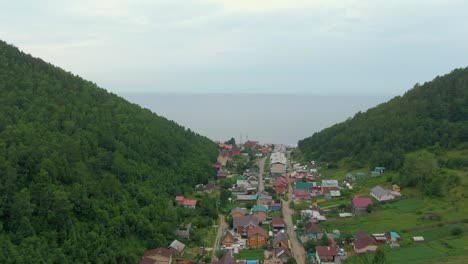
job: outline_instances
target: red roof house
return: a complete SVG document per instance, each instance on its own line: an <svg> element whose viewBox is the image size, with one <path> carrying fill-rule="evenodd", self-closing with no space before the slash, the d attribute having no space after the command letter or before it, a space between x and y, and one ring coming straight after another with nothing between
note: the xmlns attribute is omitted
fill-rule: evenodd
<svg viewBox="0 0 468 264"><path fill-rule="evenodd" d="M372 200L371 198L361 197L356 197L352 199L352 204L354 211L354 213L358 215L366 214L367 212L367 207L372 204Z"/></svg>
<svg viewBox="0 0 468 264"><path fill-rule="evenodd" d="M372 252L377 250L377 243L374 237L367 233L367 232L360 230L355 236L355 240L353 243L354 249L356 253L359 253Z"/></svg>
<svg viewBox="0 0 468 264"><path fill-rule="evenodd" d="M225 171L219 170L217 173L217 179L219 180L226 179L228 175L229 174Z"/></svg>
<svg viewBox="0 0 468 264"><path fill-rule="evenodd" d="M276 177L274 184L274 188L276 192L276 193L280 194L284 194L286 191L288 185L287 180L283 177L278 177L277 179Z"/></svg>
<svg viewBox="0 0 468 264"><path fill-rule="evenodd" d="M358 197L354 197L352 203L353 203L353 207L363 208L367 208L368 205L372 204L372 199L370 198Z"/></svg>
<svg viewBox="0 0 468 264"><path fill-rule="evenodd" d="M172 261L172 251L166 248L155 248L157 249L150 250L146 252L145 253L141 261L140 260L140 264L154 264L158 263L165 264L170 264Z"/></svg>
<svg viewBox="0 0 468 264"><path fill-rule="evenodd" d="M316 256L318 263L325 262L334 262L336 256L337 258L339 251L338 250L336 246L317 246L316 249Z"/></svg>
<svg viewBox="0 0 468 264"><path fill-rule="evenodd" d="M175 201L178 203L183 203L185 199L184 196L176 196Z"/></svg>
<svg viewBox="0 0 468 264"><path fill-rule="evenodd" d="M295 199L306 200L311 200L312 198L309 192L310 191L304 190L306 191L300 190L295 190L294 193L294 197Z"/></svg>
<svg viewBox="0 0 468 264"><path fill-rule="evenodd" d="M285 228L285 223L283 219L281 218L273 218L272 220L272 224L274 229L280 229Z"/></svg>
<svg viewBox="0 0 468 264"><path fill-rule="evenodd" d="M187 208L192 208L192 209L196 208L197 200L195 200L185 199L183 202L184 207Z"/></svg>

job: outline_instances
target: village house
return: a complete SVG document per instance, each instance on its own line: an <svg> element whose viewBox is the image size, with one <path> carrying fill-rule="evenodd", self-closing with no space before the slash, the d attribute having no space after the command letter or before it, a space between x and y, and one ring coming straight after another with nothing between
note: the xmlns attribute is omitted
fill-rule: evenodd
<svg viewBox="0 0 468 264"><path fill-rule="evenodd" d="M185 207L186 208L194 209L196 208L197 200L186 199L184 196L176 196L175 200L177 205L181 205Z"/></svg>
<svg viewBox="0 0 468 264"><path fill-rule="evenodd" d="M237 195L236 201L241 202L247 202L256 201L257 199L257 195Z"/></svg>
<svg viewBox="0 0 468 264"><path fill-rule="evenodd" d="M275 162L270 165L270 170L273 176L280 176L284 174L286 170L286 165L283 163L279 162Z"/></svg>
<svg viewBox="0 0 468 264"><path fill-rule="evenodd" d="M360 215L367 214L367 209L369 205L372 205L372 200L371 198L363 197L356 197L352 199L352 204L354 212L356 215Z"/></svg>
<svg viewBox="0 0 468 264"><path fill-rule="evenodd" d="M274 249L274 254L275 258L279 259L283 262L281 263L287 263L288 259L292 257L292 253L290 249L286 247L280 247Z"/></svg>
<svg viewBox="0 0 468 264"><path fill-rule="evenodd" d="M387 241L386 233L374 233L370 235L374 238L375 242L376 240L377 245L385 244Z"/></svg>
<svg viewBox="0 0 468 264"><path fill-rule="evenodd" d="M261 222L262 222L266 221L267 217L268 208L264 205L254 205L252 208L252 212L253 216L254 216Z"/></svg>
<svg viewBox="0 0 468 264"><path fill-rule="evenodd" d="M236 184L236 186L246 188L254 188L258 187L258 181L251 181L246 179L246 180L237 179Z"/></svg>
<svg viewBox="0 0 468 264"><path fill-rule="evenodd" d="M258 142L259 141L248 141L250 140L246 141L243 145L244 145L244 148L251 149L251 150L255 150L257 148Z"/></svg>
<svg viewBox="0 0 468 264"><path fill-rule="evenodd" d="M384 172L386 168L384 167L375 167L374 171L382 173L384 173Z"/></svg>
<svg viewBox="0 0 468 264"><path fill-rule="evenodd" d="M280 230L285 228L286 226L284 220L281 218L272 218L272 226L274 230Z"/></svg>
<svg viewBox="0 0 468 264"><path fill-rule="evenodd" d="M339 185L337 180L322 180L321 191L324 196L333 197L339 196L341 195L339 191L340 191Z"/></svg>
<svg viewBox="0 0 468 264"><path fill-rule="evenodd" d="M214 191L216 187L216 186L214 182L209 182L206 184L199 184L195 186L195 191L196 189L197 193L201 193L203 192L210 193Z"/></svg>
<svg viewBox="0 0 468 264"><path fill-rule="evenodd" d="M188 199L184 199L183 204L183 205L185 208L194 209L196 208L197 200Z"/></svg>
<svg viewBox="0 0 468 264"><path fill-rule="evenodd" d="M181 239L185 239L186 240L190 239L191 223L190 223L186 225L180 225L176 232L177 236Z"/></svg>
<svg viewBox="0 0 468 264"><path fill-rule="evenodd" d="M236 243L237 242L235 238L233 233L231 231L227 230L226 231L222 239L222 245L225 247L232 247L234 243Z"/></svg>
<svg viewBox="0 0 468 264"><path fill-rule="evenodd" d="M241 155L241 150L237 147L233 147L231 151L233 156L236 156Z"/></svg>
<svg viewBox="0 0 468 264"><path fill-rule="evenodd" d="M312 205L311 207L310 205L310 210L313 211L314 211L321 215L324 215L326 212L317 205Z"/></svg>
<svg viewBox="0 0 468 264"><path fill-rule="evenodd" d="M392 242L396 242L400 241L401 237L400 236L397 232L393 231L389 231L391 232L387 232L386 235L387 240Z"/></svg>
<svg viewBox="0 0 468 264"><path fill-rule="evenodd" d="M217 171L221 170L222 166L222 164L218 162L217 161L214 165L214 166Z"/></svg>
<svg viewBox="0 0 468 264"><path fill-rule="evenodd" d="M384 188L379 185L378 185L371 189L370 195L380 202L383 202L393 200L396 198L401 196L402 195L398 192L395 192L391 190L387 189Z"/></svg>
<svg viewBox="0 0 468 264"><path fill-rule="evenodd" d="M279 232L273 240L273 247L276 248L289 248L289 242L287 234L283 232Z"/></svg>
<svg viewBox="0 0 468 264"><path fill-rule="evenodd" d="M284 174L286 170L286 167L287 159L284 153L282 152L275 152L271 154L270 159L270 170L273 176L280 176Z"/></svg>
<svg viewBox="0 0 468 264"><path fill-rule="evenodd" d="M249 176L248 176L247 180L250 181L258 181L258 179L257 175L253 176L253 175Z"/></svg>
<svg viewBox="0 0 468 264"><path fill-rule="evenodd" d="M185 244L184 244L177 240L175 240L169 245L168 249L170 249L173 255L179 256L183 255L185 248Z"/></svg>
<svg viewBox="0 0 468 264"><path fill-rule="evenodd" d="M232 195L247 195L247 190L245 188L241 187L235 187L231 189L230 188Z"/></svg>
<svg viewBox="0 0 468 264"><path fill-rule="evenodd" d="M157 249L150 250L144 253L144 255L141 261L140 260L140 264L170 264L172 261L172 251L166 248L155 248Z"/></svg>
<svg viewBox="0 0 468 264"><path fill-rule="evenodd" d="M249 211L245 208L241 208L237 207L237 208L232 209L230 213L231 217L233 218L245 216L248 212Z"/></svg>
<svg viewBox="0 0 468 264"><path fill-rule="evenodd" d="M273 249L275 258L280 259L282 263L286 263L288 259L292 256L289 246L289 242L288 237L285 232L279 232L273 240Z"/></svg>
<svg viewBox="0 0 468 264"><path fill-rule="evenodd" d="M222 180L227 178L228 174L226 171L219 170L217 173L217 180Z"/></svg>
<svg viewBox="0 0 468 264"><path fill-rule="evenodd" d="M264 260L263 264L282 264L283 262L282 260L275 257L271 258L273 259Z"/></svg>
<svg viewBox="0 0 468 264"><path fill-rule="evenodd" d="M377 243L374 238L366 232L362 230L355 234L355 240L353 244L354 249L357 254L369 252L373 252L377 250Z"/></svg>
<svg viewBox="0 0 468 264"><path fill-rule="evenodd" d="M322 238L324 234L324 231L320 229L320 227L316 224L310 221L306 223L304 229L305 235L310 239L318 240Z"/></svg>
<svg viewBox="0 0 468 264"><path fill-rule="evenodd" d="M185 200L185 197L183 196L176 196L175 200L176 202L176 204L181 205L182 205L184 200Z"/></svg>
<svg viewBox="0 0 468 264"><path fill-rule="evenodd" d="M264 193L260 193L258 196L258 204L265 205L270 205L273 201L273 200L272 196L269 195Z"/></svg>
<svg viewBox="0 0 468 264"><path fill-rule="evenodd" d="M227 253L226 253L216 262L214 263L219 264L236 264L236 262L232 256L231 254Z"/></svg>
<svg viewBox="0 0 468 264"><path fill-rule="evenodd" d="M233 227L235 232L244 236L246 236L248 231L249 230L259 225L259 220L255 217L251 215L247 216L233 218Z"/></svg>
<svg viewBox="0 0 468 264"><path fill-rule="evenodd" d="M233 156L231 152L225 151L221 151L218 156L217 158L217 162L221 164L222 166L226 166L227 163L232 161L233 160Z"/></svg>
<svg viewBox="0 0 468 264"><path fill-rule="evenodd" d="M231 144L222 143L218 143L218 147L222 149L224 149L231 150L233 147L233 145Z"/></svg>
<svg viewBox="0 0 468 264"><path fill-rule="evenodd" d="M347 173L346 175L346 179L348 182L352 181L356 181L356 176L351 173Z"/></svg>
<svg viewBox="0 0 468 264"><path fill-rule="evenodd" d="M281 203L272 203L271 206L271 210L274 211L280 211L281 209Z"/></svg>
<svg viewBox="0 0 468 264"><path fill-rule="evenodd" d="M201 264L197 261L191 260L180 258L175 258L174 262L172 263L177 264Z"/></svg>
<svg viewBox="0 0 468 264"><path fill-rule="evenodd" d="M295 182L302 182L305 177L307 179L308 174L306 172L302 171L293 171L290 175L291 179Z"/></svg>
<svg viewBox="0 0 468 264"><path fill-rule="evenodd" d="M307 191L295 190L294 193L294 199L297 200L311 200L312 198L312 197L309 191Z"/></svg>
<svg viewBox="0 0 468 264"><path fill-rule="evenodd" d="M315 187L317 187L317 184L314 182L304 182L300 181L295 183L295 190L303 190L311 192L314 188Z"/></svg>
<svg viewBox="0 0 468 264"><path fill-rule="evenodd" d="M331 246L317 246L316 249L316 259L318 264L333 263L335 263L335 258L336 260L339 256L339 251L337 247L333 245L329 245Z"/></svg>
<svg viewBox="0 0 468 264"><path fill-rule="evenodd" d="M247 234L248 242L248 246L251 247L261 247L266 246L268 238L267 232L262 228L259 225L248 230Z"/></svg>
<svg viewBox="0 0 468 264"><path fill-rule="evenodd" d="M392 187L393 191L396 192L400 192L400 186L396 184L393 184Z"/></svg>
<svg viewBox="0 0 468 264"><path fill-rule="evenodd" d="M274 184L274 188L276 193L279 194L285 194L287 189L288 185L286 178L282 177L279 177L275 179Z"/></svg>

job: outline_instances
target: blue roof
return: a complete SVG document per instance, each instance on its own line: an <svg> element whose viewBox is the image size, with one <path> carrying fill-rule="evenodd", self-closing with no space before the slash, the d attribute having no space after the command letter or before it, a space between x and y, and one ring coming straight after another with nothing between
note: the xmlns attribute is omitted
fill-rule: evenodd
<svg viewBox="0 0 468 264"><path fill-rule="evenodd" d="M400 238L399 234L396 232L391 231L390 234L392 237L396 238Z"/></svg>
<svg viewBox="0 0 468 264"><path fill-rule="evenodd" d="M259 262L256 260L248 260L247 259L246 264L256 264Z"/></svg>

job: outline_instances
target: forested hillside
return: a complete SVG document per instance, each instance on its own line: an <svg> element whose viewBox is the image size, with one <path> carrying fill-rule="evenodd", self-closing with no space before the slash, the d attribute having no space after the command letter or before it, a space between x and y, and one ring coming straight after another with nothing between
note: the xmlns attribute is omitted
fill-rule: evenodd
<svg viewBox="0 0 468 264"><path fill-rule="evenodd" d="M166 246L174 237L174 230L181 216L173 205L174 194L190 193L194 184L207 182L215 173L212 164L216 160L217 146L210 140L104 90L91 83L40 60L23 53L0 40L0 263L137 263L145 249Z"/></svg>
<svg viewBox="0 0 468 264"><path fill-rule="evenodd" d="M336 162L345 159L350 163L357 163L356 167L365 166L384 166L391 169L398 169L403 166L405 153L423 148L446 149L465 146L468 141L468 68L454 70L448 74L421 85L417 85L403 96L395 98L363 113L359 112L352 118L346 121L335 125L299 142L299 147L303 156L309 160L314 159Z"/></svg>

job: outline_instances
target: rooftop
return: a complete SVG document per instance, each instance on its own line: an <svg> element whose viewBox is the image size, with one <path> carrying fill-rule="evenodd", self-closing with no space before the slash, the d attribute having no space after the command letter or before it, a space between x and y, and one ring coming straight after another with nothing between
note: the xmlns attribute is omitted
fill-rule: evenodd
<svg viewBox="0 0 468 264"><path fill-rule="evenodd" d="M354 199L353 197L352 203L354 207L364 208L373 203L371 198L363 197L355 197Z"/></svg>

